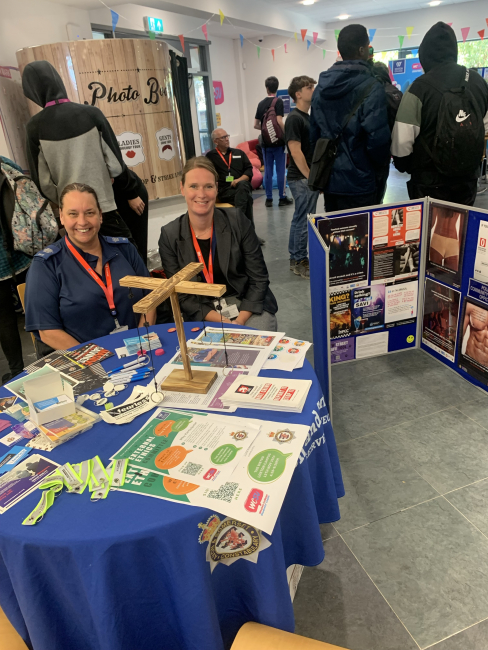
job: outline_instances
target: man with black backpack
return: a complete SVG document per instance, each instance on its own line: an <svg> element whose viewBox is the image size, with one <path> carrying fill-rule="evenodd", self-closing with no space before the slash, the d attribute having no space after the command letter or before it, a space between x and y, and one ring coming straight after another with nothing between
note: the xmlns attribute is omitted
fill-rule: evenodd
<svg viewBox="0 0 488 650"><path fill-rule="evenodd" d="M376 171L384 168L390 157L390 130L388 124L385 90L382 84L373 77L369 63L369 36L365 27L356 23L343 27L338 38L338 48L343 60L335 63L330 69L321 73L312 99L310 123L310 137L315 149L309 179L309 185L324 192L325 208L327 212L356 208L376 204Z"/></svg>
<svg viewBox="0 0 488 650"><path fill-rule="evenodd" d="M283 120L284 114L283 100L276 95L280 83L276 77L272 76L264 80L268 96L258 104L253 127L261 132L265 172L266 207L272 207L273 203L272 191L273 187L273 170L275 165L279 194L279 206L289 205L294 202L285 195L285 155L284 124Z"/></svg>
<svg viewBox="0 0 488 650"><path fill-rule="evenodd" d="M411 179L407 184L410 199L429 197L472 206L476 198L477 182L484 150L484 135L488 127L488 86L478 73L457 64L458 48L455 34L450 26L439 21L425 35L419 49L420 62L425 73L416 79L405 93L398 111L392 137L392 152L396 168L401 172L411 173Z"/></svg>

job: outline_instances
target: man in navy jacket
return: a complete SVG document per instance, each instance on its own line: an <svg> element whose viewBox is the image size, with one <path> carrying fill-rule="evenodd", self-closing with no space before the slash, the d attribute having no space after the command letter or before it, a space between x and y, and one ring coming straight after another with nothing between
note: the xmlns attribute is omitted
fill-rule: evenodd
<svg viewBox="0 0 488 650"><path fill-rule="evenodd" d="M375 204L376 189L375 171L388 165L390 154L390 131L388 123L387 102L384 87L373 76L368 62L369 50L369 37L365 26L354 24L343 27L338 38L338 48L343 60L334 64L329 70L322 72L313 96L311 108L311 139L313 146L319 138L336 139L344 128L325 195L325 208L327 212L349 209ZM366 92L365 98L347 125L343 124L360 98Z"/></svg>

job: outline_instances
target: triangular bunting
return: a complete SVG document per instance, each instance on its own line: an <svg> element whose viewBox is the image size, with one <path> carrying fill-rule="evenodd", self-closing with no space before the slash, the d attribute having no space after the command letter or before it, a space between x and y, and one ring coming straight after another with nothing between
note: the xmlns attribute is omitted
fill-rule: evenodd
<svg viewBox="0 0 488 650"><path fill-rule="evenodd" d="M488 27L488 18L485 19L485 20L487 24Z"/></svg>
<svg viewBox="0 0 488 650"><path fill-rule="evenodd" d="M275 61L275 50L273 49L271 49L271 53L273 58L273 61Z"/></svg>
<svg viewBox="0 0 488 650"><path fill-rule="evenodd" d="M223 23L223 22L225 18L225 17L222 11L219 8L220 21L221 27Z"/></svg>
<svg viewBox="0 0 488 650"><path fill-rule="evenodd" d="M258 58L260 58L260 55L261 47L257 46L256 45Z"/></svg>
<svg viewBox="0 0 488 650"><path fill-rule="evenodd" d="M298 42L297 34L298 33L294 32L294 37L296 42Z"/></svg>
<svg viewBox="0 0 488 650"><path fill-rule="evenodd" d="M208 40L208 35L207 28L207 24L202 25L202 28L201 28L207 42Z"/></svg>
<svg viewBox="0 0 488 650"><path fill-rule="evenodd" d="M414 27L412 26L408 26L410 27L406 27L406 31L408 39L410 39L413 33Z"/></svg>
<svg viewBox="0 0 488 650"><path fill-rule="evenodd" d="M318 36L318 32L313 32L313 44L317 44L316 43Z"/></svg>
<svg viewBox="0 0 488 650"><path fill-rule="evenodd" d="M335 36L337 42L341 29L340 31L340 29L336 29L335 32Z"/></svg>
<svg viewBox="0 0 488 650"><path fill-rule="evenodd" d="M463 27L465 28L461 28L461 32L463 41L463 43L465 43L469 33L470 29L470 27Z"/></svg>
<svg viewBox="0 0 488 650"><path fill-rule="evenodd" d="M376 32L376 29L368 29L370 42L371 44L373 40Z"/></svg>
<svg viewBox="0 0 488 650"><path fill-rule="evenodd" d="M306 29L301 29L300 32L301 30L302 41L305 41L305 38L308 30Z"/></svg>
<svg viewBox="0 0 488 650"><path fill-rule="evenodd" d="M238 35L240 36L241 49L243 46L244 42L244 38L242 34Z"/></svg>
<svg viewBox="0 0 488 650"><path fill-rule="evenodd" d="M183 34L179 34L178 37L180 41L183 53L185 52L185 39Z"/></svg>
<svg viewBox="0 0 488 650"><path fill-rule="evenodd" d="M479 31L478 30L478 35L479 35L481 40L485 39L484 38L484 36L485 30L483 29Z"/></svg>
<svg viewBox="0 0 488 650"><path fill-rule="evenodd" d="M156 35L154 31L149 30L148 35L149 33L149 37L151 40L155 40L156 39Z"/></svg>
<svg viewBox="0 0 488 650"><path fill-rule="evenodd" d="M452 27L452 23L453 25L452 21L451 23L446 23L451 27Z"/></svg>
<svg viewBox="0 0 488 650"><path fill-rule="evenodd" d="M400 35L398 36L400 47L401 50L403 48L404 36L405 35Z"/></svg>
<svg viewBox="0 0 488 650"><path fill-rule="evenodd" d="M311 45L311 42L308 38L307 41L307 49L308 51Z"/></svg>
<svg viewBox="0 0 488 650"><path fill-rule="evenodd" d="M114 32L116 28L119 18L119 14L116 12L112 10L109 11L111 11L112 27L112 31Z"/></svg>
<svg viewBox="0 0 488 650"><path fill-rule="evenodd" d="M289 53L287 51L287 45L285 42L284 47L285 53Z"/></svg>
<svg viewBox="0 0 488 650"><path fill-rule="evenodd" d="M327 50L323 49L323 59L325 59L326 51Z"/></svg>

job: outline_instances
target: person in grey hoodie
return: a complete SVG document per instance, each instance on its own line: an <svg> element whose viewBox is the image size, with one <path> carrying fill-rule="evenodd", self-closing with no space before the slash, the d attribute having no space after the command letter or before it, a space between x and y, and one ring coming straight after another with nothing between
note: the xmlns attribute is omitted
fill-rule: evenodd
<svg viewBox="0 0 488 650"><path fill-rule="evenodd" d="M27 155L31 177L43 195L55 205L59 205L59 197L66 186L75 182L89 185L96 191L103 214L102 235L116 237L126 237L135 245L128 227L118 213L114 193L126 200L134 212L142 215L145 205L139 194L139 188L135 175L130 173L123 160L116 137L106 117L99 108L69 101L64 84L57 70L47 61L37 61L26 64L22 77L23 95L44 109L31 118L27 125Z"/></svg>

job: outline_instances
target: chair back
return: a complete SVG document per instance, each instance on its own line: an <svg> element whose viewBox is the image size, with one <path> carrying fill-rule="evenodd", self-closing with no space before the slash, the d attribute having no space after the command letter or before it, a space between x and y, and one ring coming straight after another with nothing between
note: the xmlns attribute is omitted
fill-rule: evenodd
<svg viewBox="0 0 488 650"><path fill-rule="evenodd" d="M280 630L264 625L252 622L249 622L241 627L230 650L248 650L251 648L254 650L348 650L338 646L315 640Z"/></svg>
<svg viewBox="0 0 488 650"><path fill-rule="evenodd" d="M26 283L21 284L17 285L17 289L19 296L24 311L25 313L25 297ZM40 358L39 357L36 338L32 332L30 332L33 344L36 354L37 358Z"/></svg>

